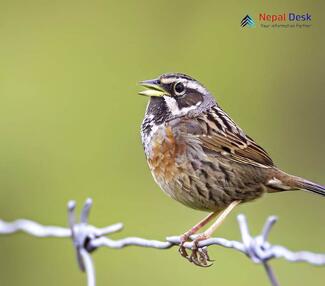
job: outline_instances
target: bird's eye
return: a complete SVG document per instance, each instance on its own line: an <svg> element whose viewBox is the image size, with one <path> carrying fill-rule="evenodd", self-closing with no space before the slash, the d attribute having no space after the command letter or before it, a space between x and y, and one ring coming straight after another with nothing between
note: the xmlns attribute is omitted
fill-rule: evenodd
<svg viewBox="0 0 325 286"><path fill-rule="evenodd" d="M185 87L183 83L182 82L179 82L175 83L174 87L174 91L176 95L183 95L185 92Z"/></svg>

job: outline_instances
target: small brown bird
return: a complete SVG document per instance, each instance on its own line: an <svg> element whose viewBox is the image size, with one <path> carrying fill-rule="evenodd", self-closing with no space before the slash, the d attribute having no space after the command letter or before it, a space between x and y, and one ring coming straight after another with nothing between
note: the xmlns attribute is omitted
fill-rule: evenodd
<svg viewBox="0 0 325 286"><path fill-rule="evenodd" d="M197 247L199 241L209 238L235 206L241 203L251 201L267 193L296 190L305 190L325 196L325 187L299 177L290 175L277 168L265 150L254 142L219 106L208 90L196 80L184 74L176 73L161 75L158 79L143 81L140 84L148 89L139 93L150 97L141 129L142 141L149 166L155 181L166 194L185 205L192 208L211 212L208 216L182 235L181 240L180 253L190 261L199 266L208 266L209 258L206 251ZM204 232L195 239L191 255L188 255L183 245L189 238L210 221L219 214L217 220Z"/></svg>

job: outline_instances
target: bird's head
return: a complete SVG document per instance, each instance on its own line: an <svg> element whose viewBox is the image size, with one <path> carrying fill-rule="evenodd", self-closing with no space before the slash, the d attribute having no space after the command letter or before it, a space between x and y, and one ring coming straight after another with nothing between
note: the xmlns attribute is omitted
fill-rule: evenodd
<svg viewBox="0 0 325 286"><path fill-rule="evenodd" d="M150 97L150 101L146 113L155 117L154 120L158 119L162 121L168 120L182 116L195 116L208 109L212 106L216 104L213 97L206 88L193 78L184 74L176 73L170 73L168 74L164 74L157 78L152 80L147 80L140 82L140 85L145 86L146 90L139 92L139 94Z"/></svg>

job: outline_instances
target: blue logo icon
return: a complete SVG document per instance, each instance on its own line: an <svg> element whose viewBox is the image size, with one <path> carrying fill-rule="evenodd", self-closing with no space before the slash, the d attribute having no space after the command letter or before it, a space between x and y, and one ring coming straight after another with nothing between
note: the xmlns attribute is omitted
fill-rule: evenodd
<svg viewBox="0 0 325 286"><path fill-rule="evenodd" d="M253 18L248 15L246 15L241 21L241 27L245 27L246 26L251 28L255 26L255 22L254 22Z"/></svg>

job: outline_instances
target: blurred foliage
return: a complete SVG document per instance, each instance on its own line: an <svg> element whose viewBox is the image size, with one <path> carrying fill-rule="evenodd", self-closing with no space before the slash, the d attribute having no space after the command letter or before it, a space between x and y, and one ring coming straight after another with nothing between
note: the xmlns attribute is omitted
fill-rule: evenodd
<svg viewBox="0 0 325 286"><path fill-rule="evenodd" d="M32 1L1 0L0 5L0 133L0 217L9 221L21 217L33 219L44 224L66 225L65 204L70 199L76 199L80 204L88 196L93 197L95 205L92 215L92 222L99 226L121 221L125 223L126 231L114 237L132 235L160 239L168 235L181 233L203 217L204 213L185 208L164 195L155 184L147 167L140 140L139 131L147 100L137 95L139 80L152 78L162 73L179 71L189 74L200 80L213 92L221 106L239 123L242 128L268 150L276 163L286 171L325 183L324 124L325 91L324 70L324 28L325 6L323 1L222 1L89 1ZM99 285L199 285L269 285L263 268L253 264L242 255L226 249L211 248L211 255L216 261L214 266L208 269L194 267L181 258L175 249L164 251L136 248L129 248L117 251L103 249L94 254ZM297 250L304 249L324 252L325 218L324 199L303 192L268 195L258 201L239 207L220 229L217 235L235 239L240 238L235 216L240 212L247 214L252 231L258 232L267 216L276 213L281 219L272 234L271 241ZM70 241L59 239L38 239L22 235L0 237L0 285L85 285L85 276L79 273ZM259 12L280 13L293 11L312 14L312 27L307 29L261 29L240 29L239 22L247 13L256 18ZM324 285L325 270L302 264L290 264L284 261L273 261L273 266L282 285Z"/></svg>

